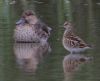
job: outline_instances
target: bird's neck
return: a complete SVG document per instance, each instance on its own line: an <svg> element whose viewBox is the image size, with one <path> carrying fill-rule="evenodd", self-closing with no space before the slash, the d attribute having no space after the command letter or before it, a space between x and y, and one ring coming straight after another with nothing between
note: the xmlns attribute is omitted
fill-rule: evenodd
<svg viewBox="0 0 100 81"><path fill-rule="evenodd" d="M66 36L70 36L74 33L73 32L70 28L70 30L65 30L64 34L64 38Z"/></svg>

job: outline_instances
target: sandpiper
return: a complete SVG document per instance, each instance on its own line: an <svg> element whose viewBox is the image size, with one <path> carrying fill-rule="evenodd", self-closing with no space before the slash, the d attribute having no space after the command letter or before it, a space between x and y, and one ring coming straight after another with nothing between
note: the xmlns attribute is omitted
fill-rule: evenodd
<svg viewBox="0 0 100 81"><path fill-rule="evenodd" d="M73 27L71 23L67 21L64 23L64 25L65 31L63 35L63 40L62 40L64 48L70 52L72 53L76 53L84 51L87 49L90 49L92 47L90 46L83 41L80 37L75 34L74 35L73 28Z"/></svg>

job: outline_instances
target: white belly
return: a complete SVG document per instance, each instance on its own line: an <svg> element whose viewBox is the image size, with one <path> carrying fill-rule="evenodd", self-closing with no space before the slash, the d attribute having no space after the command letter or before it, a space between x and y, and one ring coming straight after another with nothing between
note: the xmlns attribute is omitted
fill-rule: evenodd
<svg viewBox="0 0 100 81"><path fill-rule="evenodd" d="M87 49L91 49L88 47L81 48L77 47L69 47L63 39L63 45L65 49L72 53L75 52L76 53L84 51Z"/></svg>

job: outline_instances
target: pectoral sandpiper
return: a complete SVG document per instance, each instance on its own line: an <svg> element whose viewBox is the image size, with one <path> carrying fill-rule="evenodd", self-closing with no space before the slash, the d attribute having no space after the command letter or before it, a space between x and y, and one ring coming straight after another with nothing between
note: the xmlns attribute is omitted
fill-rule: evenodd
<svg viewBox="0 0 100 81"><path fill-rule="evenodd" d="M90 49L92 47L90 46L83 41L79 36L75 35L73 31L73 27L71 23L67 21L64 23L64 25L65 31L63 35L63 40L62 40L64 48L70 52L72 53L76 53L81 52L87 49Z"/></svg>

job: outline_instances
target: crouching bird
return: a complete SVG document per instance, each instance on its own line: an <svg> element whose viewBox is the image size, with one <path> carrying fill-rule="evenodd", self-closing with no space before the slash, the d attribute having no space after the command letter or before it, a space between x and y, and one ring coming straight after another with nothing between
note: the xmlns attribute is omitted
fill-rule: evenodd
<svg viewBox="0 0 100 81"><path fill-rule="evenodd" d="M19 42L30 43L35 42L33 43L37 42L36 43L42 42L46 42L48 39L50 35L50 33L52 29L46 25L46 24L41 21L39 20L41 19L38 19L34 12L30 10L26 10L28 11L23 12L22 16L18 22L16 22L16 27L14 31L14 38L15 42Z"/></svg>

